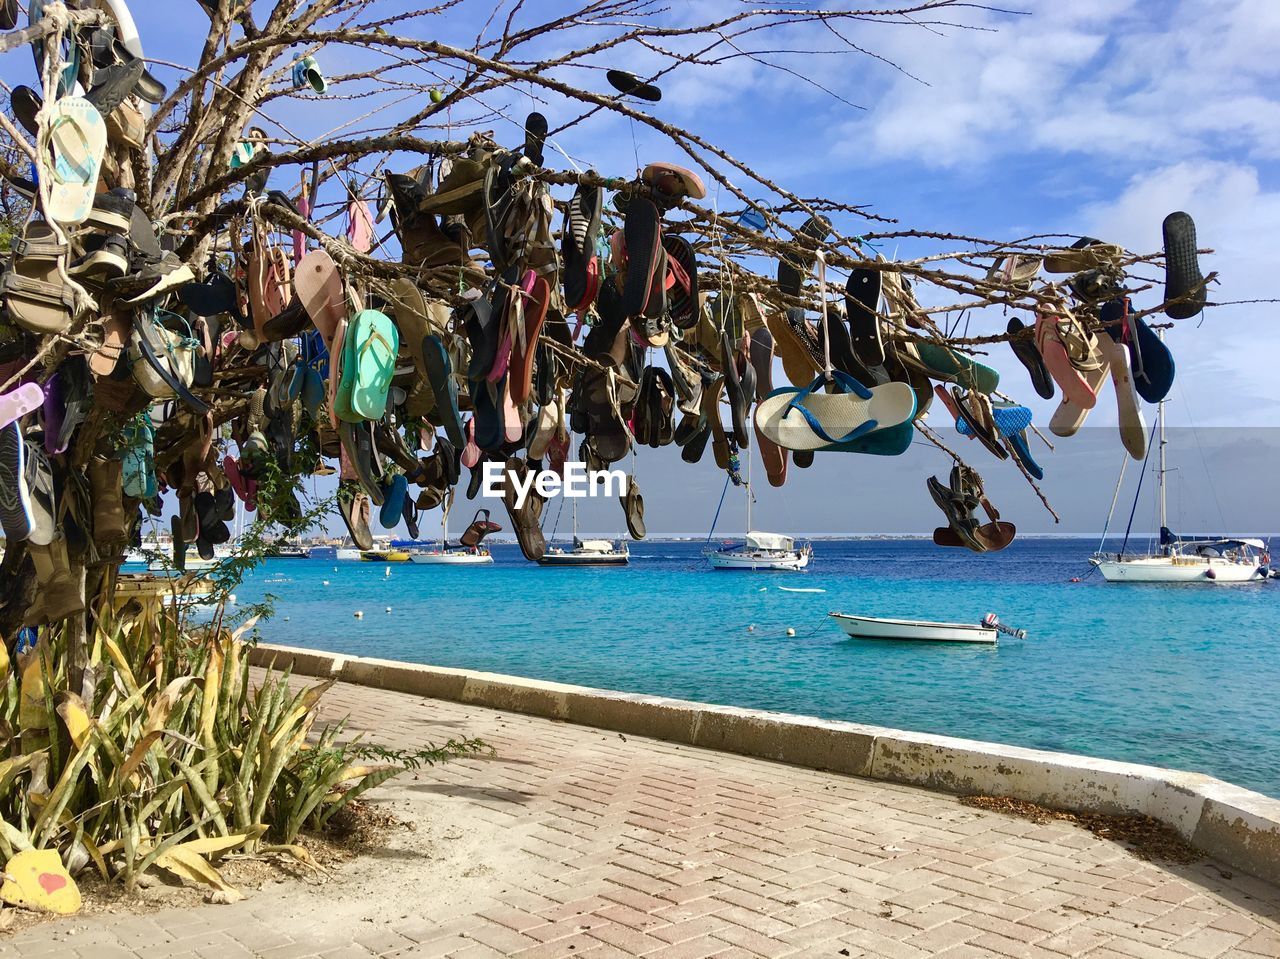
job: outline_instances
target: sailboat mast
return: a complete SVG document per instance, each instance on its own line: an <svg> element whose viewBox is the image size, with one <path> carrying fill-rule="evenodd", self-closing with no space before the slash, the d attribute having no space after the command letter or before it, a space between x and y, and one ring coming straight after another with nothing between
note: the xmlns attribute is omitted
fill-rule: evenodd
<svg viewBox="0 0 1280 959"><path fill-rule="evenodd" d="M1161 399L1158 405L1157 417L1158 421L1158 477L1159 525L1162 532L1167 526L1166 491L1165 481L1167 469L1166 464L1165 399ZM1160 330L1158 335L1162 343L1164 339L1164 331ZM1168 552L1162 544L1161 553Z"/></svg>
<svg viewBox="0 0 1280 959"><path fill-rule="evenodd" d="M1164 401L1160 401L1158 414L1159 420L1159 507L1159 521L1162 528L1167 526L1165 475L1167 471L1166 460L1166 447L1167 443L1165 434Z"/></svg>
<svg viewBox="0 0 1280 959"><path fill-rule="evenodd" d="M578 527L577 504L577 499L574 497L572 505L573 537L575 544L578 540Z"/></svg>
<svg viewBox="0 0 1280 959"><path fill-rule="evenodd" d="M747 460L746 505L746 532L750 533L752 529L752 505L753 495L751 482L752 472L752 458L750 448L745 449Z"/></svg>

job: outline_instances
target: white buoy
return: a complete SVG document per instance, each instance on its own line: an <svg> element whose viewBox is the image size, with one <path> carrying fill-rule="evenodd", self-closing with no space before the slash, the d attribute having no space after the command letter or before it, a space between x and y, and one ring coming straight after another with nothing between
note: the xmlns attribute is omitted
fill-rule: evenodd
<svg viewBox="0 0 1280 959"><path fill-rule="evenodd" d="M385 608L385 612L389 614L390 613L392 612L392 607L388 606Z"/></svg>
<svg viewBox="0 0 1280 959"><path fill-rule="evenodd" d="M324 586L328 586L330 585L330 581L329 580L325 580L321 582Z"/></svg>
<svg viewBox="0 0 1280 959"><path fill-rule="evenodd" d="M789 637L794 637L796 634L796 630L793 628L788 628L786 631L786 635Z"/></svg>
<svg viewBox="0 0 1280 959"><path fill-rule="evenodd" d="M336 567L333 567L333 571L336 572L338 571L338 567L334 566Z"/></svg>
<svg viewBox="0 0 1280 959"><path fill-rule="evenodd" d="M749 624L747 628L749 632L754 632L755 628L755 624Z"/></svg>
<svg viewBox="0 0 1280 959"><path fill-rule="evenodd" d="M384 570L384 576L389 577L391 574L391 570L390 566L386 566Z"/></svg>
<svg viewBox="0 0 1280 959"><path fill-rule="evenodd" d="M286 616L282 618L284 622L288 622L290 621L290 617Z"/></svg>
<svg viewBox="0 0 1280 959"><path fill-rule="evenodd" d="M364 613L360 610L354 611L354 618L359 619L363 618Z"/></svg>

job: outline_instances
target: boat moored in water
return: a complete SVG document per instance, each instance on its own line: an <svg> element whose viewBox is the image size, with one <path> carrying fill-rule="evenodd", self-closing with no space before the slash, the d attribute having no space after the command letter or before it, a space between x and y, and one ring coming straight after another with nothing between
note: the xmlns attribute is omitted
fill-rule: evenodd
<svg viewBox="0 0 1280 959"><path fill-rule="evenodd" d="M790 536L753 530L747 533L744 543L733 545L708 553L708 560L714 569L727 570L799 571L808 567L812 554L812 547L807 544L797 549L794 539Z"/></svg>
<svg viewBox="0 0 1280 959"><path fill-rule="evenodd" d="M990 616L980 624L950 623L857 616L840 612L828 613L846 634L858 639L945 642L996 644L998 628L994 617Z"/></svg>
<svg viewBox="0 0 1280 959"><path fill-rule="evenodd" d="M1174 534L1167 526L1166 475L1171 472L1166 461L1165 403L1162 399L1158 406L1157 435L1158 455L1156 468L1159 538L1159 551L1145 555L1127 554L1125 550L1129 540L1128 530L1118 553L1103 553L1100 548L1089 560L1108 583L1185 584L1236 584L1265 580L1270 560L1266 545L1259 539L1222 536L1182 536ZM1134 500L1135 512L1142 486L1140 481ZM1117 498L1124 475L1122 468L1116 490ZM1117 501L1113 498L1112 515ZM1109 513L1107 521L1108 528L1112 517ZM1106 527L1102 537L1105 544Z"/></svg>
<svg viewBox="0 0 1280 959"><path fill-rule="evenodd" d="M486 547L449 547L435 550L416 550L410 552L410 559L414 564L459 566L466 565L485 565L494 563L493 556Z"/></svg>
<svg viewBox="0 0 1280 959"><path fill-rule="evenodd" d="M1242 538L1202 538L1180 537L1162 527L1159 552L1149 556L1095 555L1090 561L1109 583L1163 583L1167 584L1212 583L1228 584L1261 581L1267 578L1266 547L1261 540Z"/></svg>
<svg viewBox="0 0 1280 959"><path fill-rule="evenodd" d="M401 563L410 561L411 555L408 551L391 549L360 551L361 562Z"/></svg>
<svg viewBox="0 0 1280 959"><path fill-rule="evenodd" d="M548 548L544 554L538 561L539 565L548 566L623 566L629 564L629 550L624 540L615 545L611 540L597 539L582 540L575 536L573 548L569 550L553 546Z"/></svg>

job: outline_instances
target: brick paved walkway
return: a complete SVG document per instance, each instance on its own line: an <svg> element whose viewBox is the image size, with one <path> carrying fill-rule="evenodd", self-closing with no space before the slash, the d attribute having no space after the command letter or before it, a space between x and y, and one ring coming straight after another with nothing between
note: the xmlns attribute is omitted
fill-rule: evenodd
<svg viewBox="0 0 1280 959"><path fill-rule="evenodd" d="M394 812L419 824L322 886L273 883L237 905L50 923L0 941L0 956L267 958L271 959L401 957L659 957L665 959L762 956L1063 959L1280 956L1280 889L1207 863L1169 868L1139 861L1120 848L1065 823L1040 825L962 807L952 797L398 694L340 685L328 697L330 714L353 713L353 724L383 743L408 745L465 734L482 737L498 747L498 759L464 761L394 781L373 794Z"/></svg>

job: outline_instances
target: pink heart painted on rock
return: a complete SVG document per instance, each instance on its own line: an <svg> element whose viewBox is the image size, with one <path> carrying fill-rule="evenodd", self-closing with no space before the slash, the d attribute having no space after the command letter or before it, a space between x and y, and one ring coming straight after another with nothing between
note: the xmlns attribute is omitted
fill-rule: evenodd
<svg viewBox="0 0 1280 959"><path fill-rule="evenodd" d="M47 894L51 894L63 888L67 885L67 880L62 876L50 873L40 873L38 876L38 882Z"/></svg>

